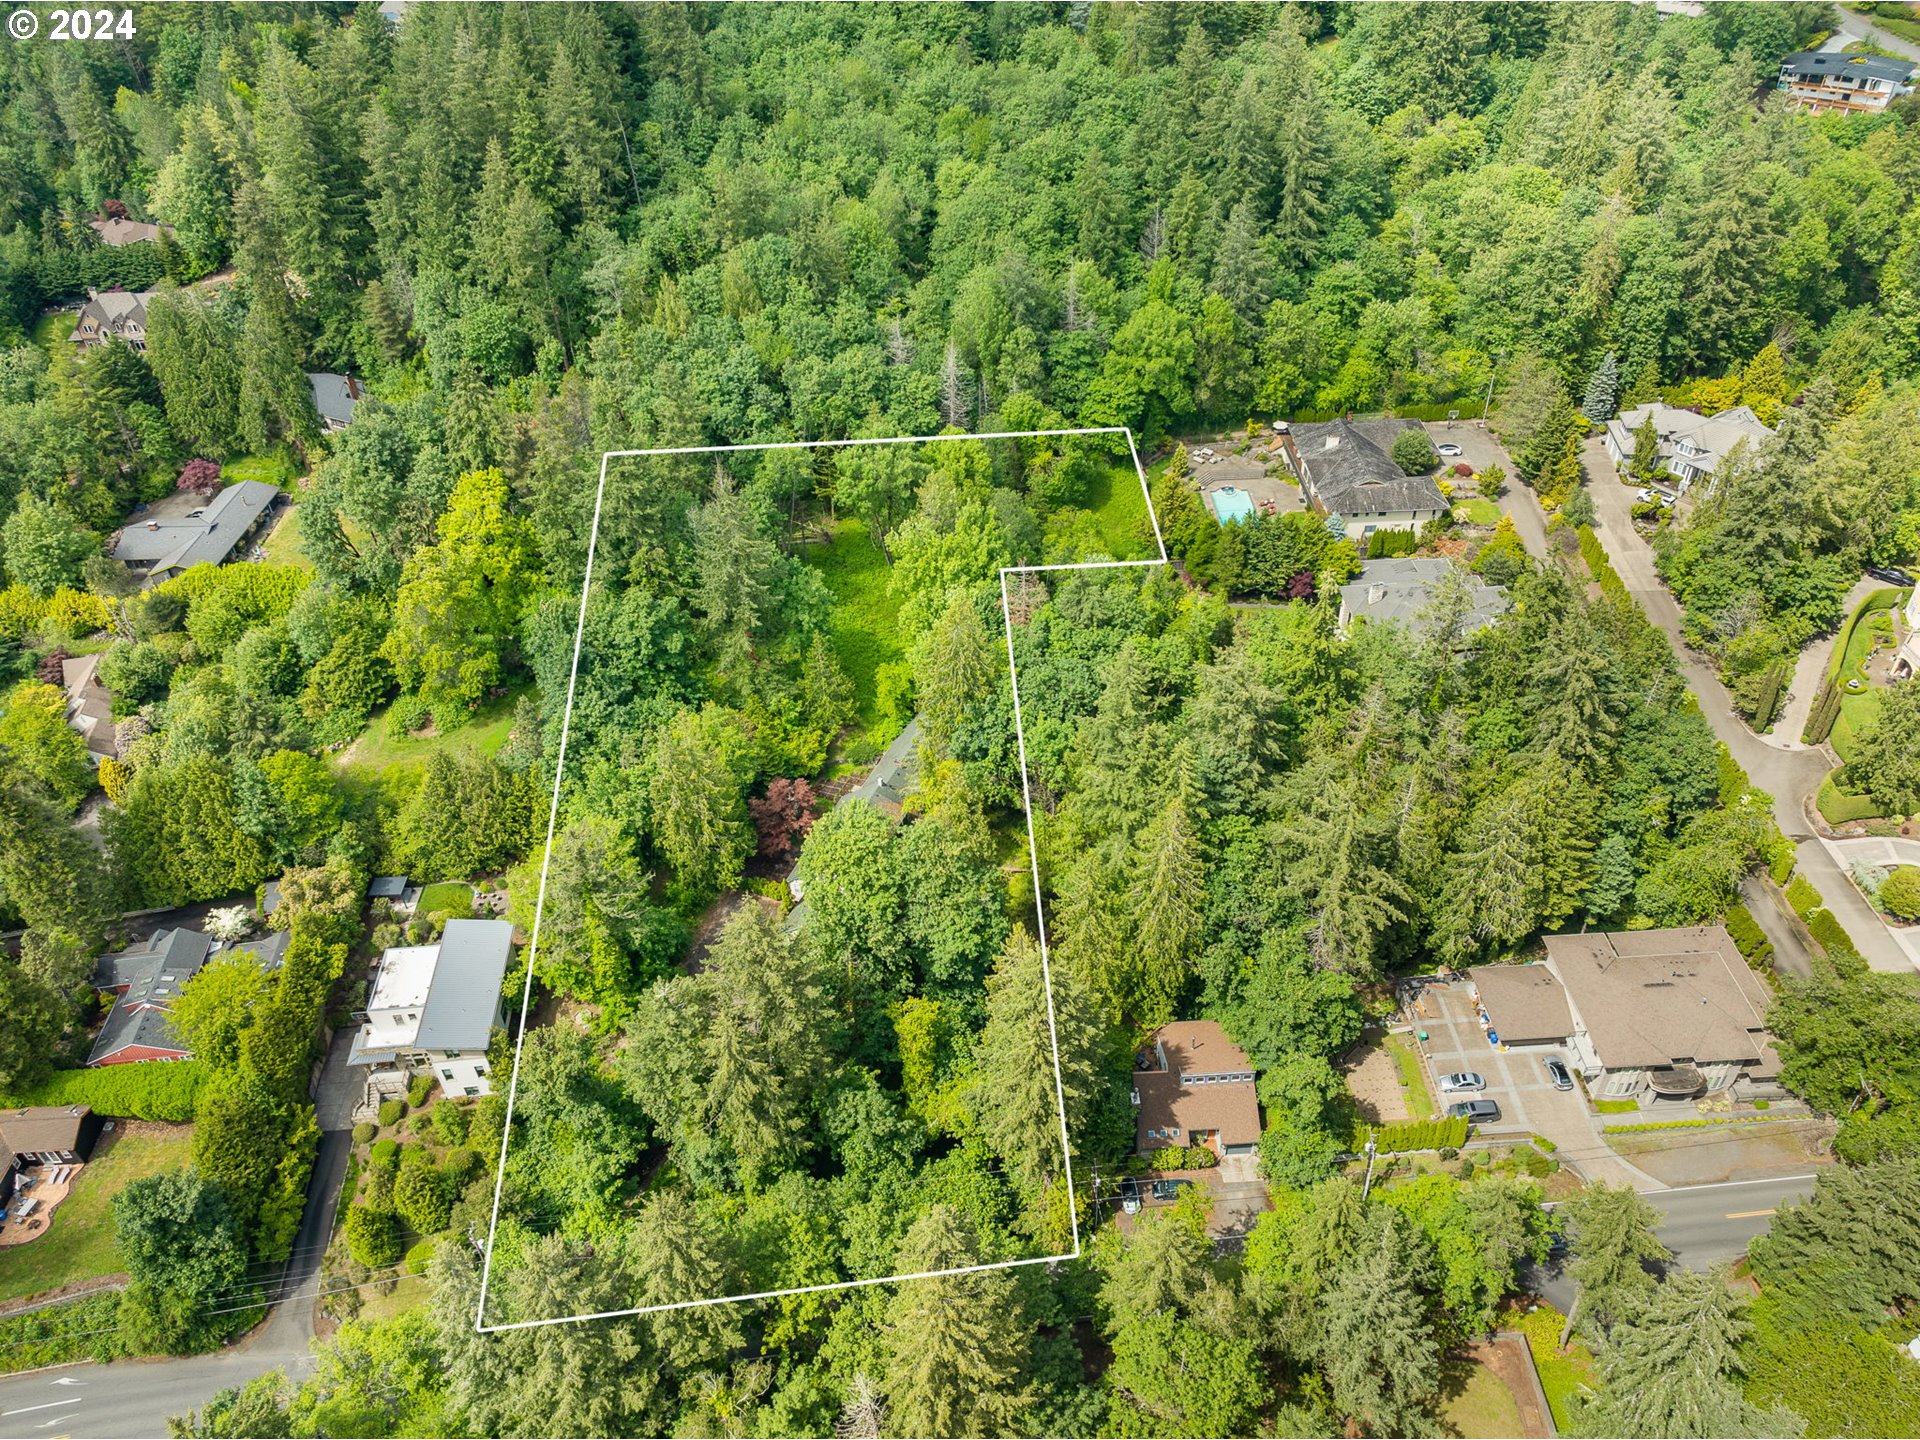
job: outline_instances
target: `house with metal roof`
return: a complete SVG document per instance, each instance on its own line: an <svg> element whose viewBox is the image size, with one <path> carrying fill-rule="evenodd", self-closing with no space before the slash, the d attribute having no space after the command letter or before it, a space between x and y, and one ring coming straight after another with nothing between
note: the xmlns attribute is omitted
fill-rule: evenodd
<svg viewBox="0 0 1920 1440"><path fill-rule="evenodd" d="M1145 1153L1171 1146L1204 1146L1220 1157L1254 1154L1262 1133L1253 1065L1243 1050L1213 1021L1181 1021L1160 1027L1136 1056L1130 1092L1136 1115L1136 1150Z"/></svg>
<svg viewBox="0 0 1920 1440"><path fill-rule="evenodd" d="M1779 1079L1780 1061L1764 1023L1772 992L1748 965L1723 926L1702 926L1654 930L1547 936L1545 963L1481 966L1468 971L1490 1028L1503 1046L1561 1049L1581 1072L1594 1099L1672 1100L1723 1092L1743 1079L1769 1085Z"/></svg>
<svg viewBox="0 0 1920 1440"><path fill-rule="evenodd" d="M1852 49L1795 52L1782 59L1775 88L1787 92L1791 104L1808 112L1877 113L1885 110L1895 99L1913 93L1917 66L1911 61Z"/></svg>
<svg viewBox="0 0 1920 1440"><path fill-rule="evenodd" d="M120 532L111 554L143 575L148 584L156 584L198 564L222 564L266 519L280 493L273 484L249 479L223 488L205 504L177 518L132 519Z"/></svg>
<svg viewBox="0 0 1920 1440"><path fill-rule="evenodd" d="M1284 458L1301 485L1303 496L1321 513L1341 516L1347 536L1360 542L1377 530L1416 530L1447 512L1448 502L1432 475L1408 476L1389 453L1393 440L1403 431L1423 429L1417 421L1400 419L1361 421L1337 419L1326 423L1296 423L1278 437Z"/></svg>
<svg viewBox="0 0 1920 1440"><path fill-rule="evenodd" d="M444 1096L476 1096L492 1093L487 1052L494 1028L501 1022L501 988L511 955L513 926L502 920L453 919L436 944L390 948L382 954L367 1001L365 1017L353 1037L349 1063L380 1073L431 1073Z"/></svg>
<svg viewBox="0 0 1920 1440"><path fill-rule="evenodd" d="M1400 624L1417 633L1425 633L1433 620L1436 596L1450 576L1458 573L1467 585L1470 599L1464 627L1469 634L1492 624L1509 607L1506 588L1488 584L1447 558L1397 557L1367 560L1358 578L1340 588L1339 625L1344 631L1355 622Z"/></svg>

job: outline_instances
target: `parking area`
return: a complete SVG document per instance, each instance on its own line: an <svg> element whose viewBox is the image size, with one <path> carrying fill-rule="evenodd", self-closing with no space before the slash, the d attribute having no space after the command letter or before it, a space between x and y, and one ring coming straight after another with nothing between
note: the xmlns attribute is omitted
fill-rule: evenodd
<svg viewBox="0 0 1920 1440"><path fill-rule="evenodd" d="M1258 1157L1253 1155L1225 1156L1217 1167L1208 1169L1156 1171L1137 1178L1137 1193L1145 1211L1176 1203L1181 1181L1209 1192L1210 1210L1207 1231L1217 1239L1242 1238L1251 1231L1260 1214L1272 1207L1267 1186L1258 1176ZM1115 1224L1125 1234L1138 1221L1136 1216L1116 1207ZM1155 1193L1154 1181L1173 1181L1170 1194L1163 1196Z"/></svg>
<svg viewBox="0 0 1920 1440"><path fill-rule="evenodd" d="M1453 422L1443 421L1424 422L1424 428L1437 450L1444 445L1458 446L1462 453L1457 456L1442 455L1443 465L1468 464L1476 473L1498 464L1508 475L1510 483L1515 483L1510 461L1494 436L1476 420L1461 419Z"/></svg>

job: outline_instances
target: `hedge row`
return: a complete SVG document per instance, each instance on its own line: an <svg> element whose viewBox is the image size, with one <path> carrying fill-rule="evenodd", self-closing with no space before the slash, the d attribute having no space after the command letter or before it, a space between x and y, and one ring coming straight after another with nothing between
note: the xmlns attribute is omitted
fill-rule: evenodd
<svg viewBox="0 0 1920 1440"><path fill-rule="evenodd" d="M1891 608L1904 592L1890 587L1876 590L1866 597L1844 621L1834 640L1828 667L1801 737L1802 744L1820 744L1828 739L1839 716L1845 692L1841 673L1854 631L1864 617L1877 611Z"/></svg>
<svg viewBox="0 0 1920 1440"><path fill-rule="evenodd" d="M1824 905L1818 891L1804 875L1796 873L1785 891L1790 905L1807 926L1812 937L1834 960L1862 963L1860 953L1844 928Z"/></svg>
<svg viewBox="0 0 1920 1440"><path fill-rule="evenodd" d="M96 1113L108 1117L185 1123L193 1118L196 1096L210 1073L199 1061L180 1061L114 1065L92 1069L57 1071L40 1084L0 1102L8 1107L89 1104Z"/></svg>
<svg viewBox="0 0 1920 1440"><path fill-rule="evenodd" d="M1739 1115L1713 1116L1620 1125L1605 1125L1602 1130L1607 1134L1622 1134L1753 1123L1803 1118L1794 1114Z"/></svg>
<svg viewBox="0 0 1920 1440"><path fill-rule="evenodd" d="M1462 1117L1440 1120L1404 1122L1379 1127L1371 1133L1381 1153L1399 1153L1460 1147L1467 1139L1470 1123ZM1364 1126L1357 1138L1356 1151L1363 1146L1368 1133Z"/></svg>
<svg viewBox="0 0 1920 1440"><path fill-rule="evenodd" d="M1581 554L1592 576L1608 597L1624 600L1630 598L1624 582L1612 565L1602 545L1590 525L1581 525L1578 529Z"/></svg>
<svg viewBox="0 0 1920 1440"><path fill-rule="evenodd" d="M1740 952L1752 968L1763 973L1768 970L1774 949L1763 930L1744 906L1736 905L1729 910L1725 918L1725 926Z"/></svg>

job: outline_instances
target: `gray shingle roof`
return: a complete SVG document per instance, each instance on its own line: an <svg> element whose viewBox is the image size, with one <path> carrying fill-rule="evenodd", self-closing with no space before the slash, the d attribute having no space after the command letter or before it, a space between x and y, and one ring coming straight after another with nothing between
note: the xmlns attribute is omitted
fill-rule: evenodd
<svg viewBox="0 0 1920 1440"><path fill-rule="evenodd" d="M1357 422L1339 419L1330 422L1297 424L1290 429L1291 443L1304 468L1313 498L1330 511L1352 518L1403 511L1444 511L1448 503L1431 476L1407 476L1387 451L1395 434L1421 428L1415 420Z"/></svg>
<svg viewBox="0 0 1920 1440"><path fill-rule="evenodd" d="M223 563L238 543L252 530L280 492L267 482L249 480L230 485L214 496L197 516L166 520L132 521L122 531L113 553L115 559L147 568L155 577L202 563Z"/></svg>
<svg viewBox="0 0 1920 1440"><path fill-rule="evenodd" d="M1342 610L1346 619L1399 623L1418 631L1438 588L1455 568L1454 561L1442 558L1406 557L1369 560L1358 578L1341 587ZM1505 588L1486 584L1469 575L1473 582L1473 602L1466 625L1470 632L1492 623L1508 606Z"/></svg>
<svg viewBox="0 0 1920 1440"><path fill-rule="evenodd" d="M917 746L922 730L917 716L910 720L900 733L881 755L861 782L844 796L840 804L852 800L864 800L896 813L917 780Z"/></svg>
<svg viewBox="0 0 1920 1440"><path fill-rule="evenodd" d="M93 984L102 990L123 990L106 1018L90 1052L88 1064L98 1064L108 1056L135 1045L184 1051L185 1047L174 1033L168 1008L203 965L213 944L210 936L191 929L177 928L157 932L142 944L98 959Z"/></svg>
<svg viewBox="0 0 1920 1440"><path fill-rule="evenodd" d="M327 373L306 372L315 408L321 420L343 426L351 422L355 406L360 398L358 383L349 376Z"/></svg>
<svg viewBox="0 0 1920 1440"><path fill-rule="evenodd" d="M1876 55L1867 55L1842 50L1830 52L1794 52L1781 61L1781 73L1824 80L1836 78L1875 78L1899 84L1912 80L1916 71L1915 62Z"/></svg>

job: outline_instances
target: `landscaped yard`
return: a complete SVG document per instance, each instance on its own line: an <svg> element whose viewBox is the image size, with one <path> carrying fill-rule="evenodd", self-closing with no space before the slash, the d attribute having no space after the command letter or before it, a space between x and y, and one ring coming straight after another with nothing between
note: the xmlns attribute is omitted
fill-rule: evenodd
<svg viewBox="0 0 1920 1440"><path fill-rule="evenodd" d="M69 339L78 318L77 311L57 311L38 317L30 329L30 341L46 349L50 355L59 346Z"/></svg>
<svg viewBox="0 0 1920 1440"><path fill-rule="evenodd" d="M54 1212L47 1233L29 1243L0 1249L0 1301L22 1298L95 1277L115 1274L123 1267L109 1214L112 1197L136 1178L185 1165L190 1157L191 1127L121 1122L119 1132L104 1137L71 1191Z"/></svg>
<svg viewBox="0 0 1920 1440"><path fill-rule="evenodd" d="M1503 513L1494 501L1480 497L1473 497L1457 504L1452 508L1469 524L1491 528L1497 525Z"/></svg>
<svg viewBox="0 0 1920 1440"><path fill-rule="evenodd" d="M832 539L826 544L809 546L801 553L806 562L819 570L835 600L829 623L837 658L853 683L861 726L870 728L880 719L876 701L875 674L882 665L902 661L904 654L897 628L898 600L890 591L890 570L882 549L872 540L863 522L842 519L831 527Z"/></svg>
<svg viewBox="0 0 1920 1440"><path fill-rule="evenodd" d="M424 917L445 911L460 916L470 912L475 894L470 886L457 882L441 882L425 886L415 909L417 915Z"/></svg>
<svg viewBox="0 0 1920 1440"><path fill-rule="evenodd" d="M1593 1355L1584 1343L1576 1340L1564 1356L1559 1351L1557 1343L1566 1318L1552 1307L1542 1304L1529 1312L1508 1312L1502 1316L1502 1327L1518 1330L1526 1336L1530 1351L1557 1428L1563 1434L1569 1433L1572 1421L1572 1402L1584 1387L1591 1387L1595 1374Z"/></svg>
<svg viewBox="0 0 1920 1440"><path fill-rule="evenodd" d="M520 687L483 706L466 724L449 732L395 737L388 732L384 707L372 717L366 729L339 757L341 763L377 773L394 764L422 764L437 751L491 756L503 746L511 732L516 699L528 687Z"/></svg>
<svg viewBox="0 0 1920 1440"><path fill-rule="evenodd" d="M296 476L296 466L284 455L242 457L221 466L221 480L228 485L250 480L263 481L290 492L292 483Z"/></svg>
<svg viewBox="0 0 1920 1440"><path fill-rule="evenodd" d="M1384 1041L1386 1049L1393 1059L1400 1078L1405 1088L1405 1096L1409 1111L1416 1120L1426 1119L1437 1112L1425 1079L1424 1070L1417 1051L1405 1037L1389 1034Z"/></svg>
<svg viewBox="0 0 1920 1440"><path fill-rule="evenodd" d="M295 506L288 509L279 519L263 544L267 563L292 566L312 572L313 566L300 549L297 514L299 509Z"/></svg>
<svg viewBox="0 0 1920 1440"><path fill-rule="evenodd" d="M1443 1372L1440 1418L1445 1432L1472 1440L1501 1440L1522 1434L1519 1409L1505 1383L1486 1365L1454 1357Z"/></svg>

